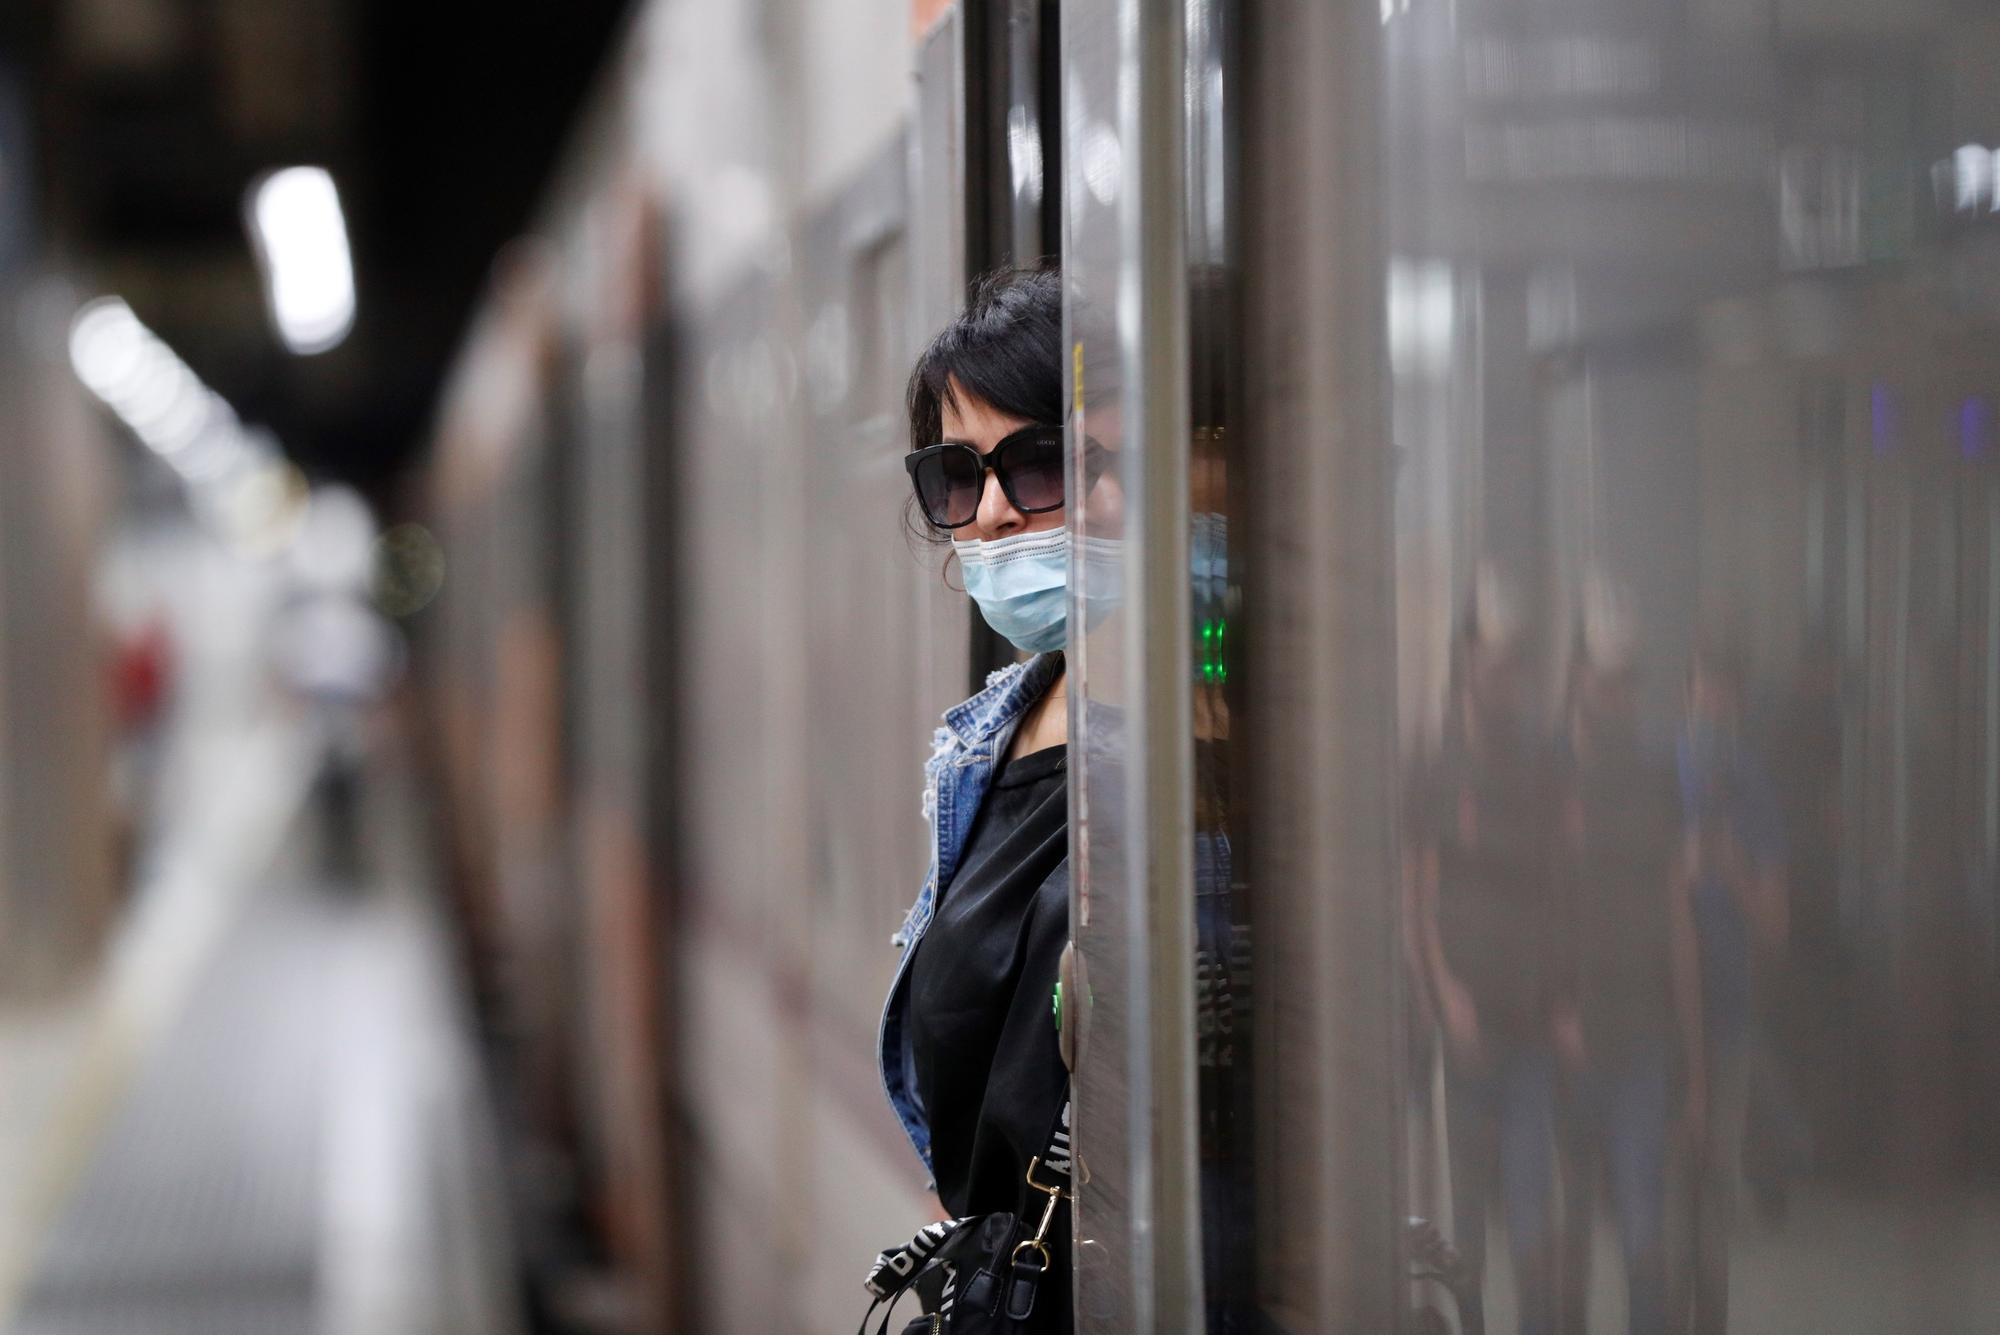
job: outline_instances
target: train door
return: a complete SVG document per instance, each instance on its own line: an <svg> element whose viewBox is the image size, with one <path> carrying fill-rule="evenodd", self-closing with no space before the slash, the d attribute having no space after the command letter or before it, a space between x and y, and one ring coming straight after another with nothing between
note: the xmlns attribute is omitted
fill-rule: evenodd
<svg viewBox="0 0 2000 1335"><path fill-rule="evenodd" d="M1087 499L1070 507L1084 633L1071 647L1073 929L1077 959L1078 1318L1085 1330L1248 1328L1252 1178L1248 892L1241 855L1243 679L1238 669L1240 567L1232 563L1242 503L1231 416L1237 381L1233 6L1193 4L1160 13L1066 12L1061 63L1072 493Z"/></svg>
<svg viewBox="0 0 2000 1335"><path fill-rule="evenodd" d="M1930 180L1958 129L1978 134L1984 101L1955 70L1969 32L1929 43L1883 7L1862 35L1813 6L1764 22L1699 6L1498 7L1470 22L1415 0L1378 16L1381 243L1398 512L1399 696L1403 847L1433 865L1404 927L1408 1201L1452 1247L1433 1309L1463 1329L1973 1329L1985 1288L1940 1260L1975 1238L1988 1149L1966 1128L1988 1099L1977 1053L1992 970L1984 942L1988 641L1984 387L1993 375L1986 304L1940 298L1979 269L1984 251L1947 221L1957 195ZM1420 540L1412 481L1448 475L1450 529ZM1848 1228L1907 1228L1912 1242L1887 1254L1851 1246ZM1498 904L1542 928L1523 935L1480 915ZM1500 814L1546 834L1512 842L1493 833Z"/></svg>
<svg viewBox="0 0 2000 1335"><path fill-rule="evenodd" d="M1994 1297L1980 1266L1992 1193L1996 635L1992 397L1996 392L1993 104L1974 68L1994 54L1991 25L1922 21L1894 5L1735 7L1696 4L1198 3L1065 14L1062 73L1072 410L1082 640L1073 650L1075 929L1080 968L1078 1284L1082 1328L1492 1331L1977 1330Z"/></svg>

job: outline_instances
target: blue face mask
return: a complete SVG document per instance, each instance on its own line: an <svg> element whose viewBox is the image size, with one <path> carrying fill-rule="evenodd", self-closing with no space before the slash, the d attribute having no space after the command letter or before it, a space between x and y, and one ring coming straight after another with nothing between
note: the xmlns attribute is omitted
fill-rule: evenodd
<svg viewBox="0 0 2000 1335"><path fill-rule="evenodd" d="M1062 648L1066 644L1067 584L1069 541L1066 529L1054 529L991 540L956 540L952 543L961 565L967 593L976 601L988 625L1023 651L1037 653Z"/></svg>
<svg viewBox="0 0 2000 1335"><path fill-rule="evenodd" d="M955 540L953 546L961 565L966 591L976 602L989 626L1023 651L1038 654L1067 646L1068 576L1070 541L1067 529L1055 529L992 540ZM1089 567L1086 583L1089 622L1094 625L1116 603L1121 564L1115 540L1085 539L1084 548Z"/></svg>

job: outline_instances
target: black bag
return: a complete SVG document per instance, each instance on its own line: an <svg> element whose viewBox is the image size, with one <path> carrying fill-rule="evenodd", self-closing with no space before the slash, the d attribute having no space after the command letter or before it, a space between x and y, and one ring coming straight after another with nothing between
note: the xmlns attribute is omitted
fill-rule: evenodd
<svg viewBox="0 0 2000 1335"><path fill-rule="evenodd" d="M907 1244L882 1251L864 1282L873 1299L856 1335L865 1335L878 1309L884 1309L875 1335L887 1335L897 1301L914 1290L925 1314L903 1326L903 1335L1018 1335L1030 1329L1052 1257L1046 1240L1058 1206L1070 1193L1069 1105L1066 1100L1052 1129L1046 1154L1032 1158L1025 1176L1020 1210L936 1222L923 1228ZM1044 1197L1031 1217L1029 1200L1037 1192Z"/></svg>

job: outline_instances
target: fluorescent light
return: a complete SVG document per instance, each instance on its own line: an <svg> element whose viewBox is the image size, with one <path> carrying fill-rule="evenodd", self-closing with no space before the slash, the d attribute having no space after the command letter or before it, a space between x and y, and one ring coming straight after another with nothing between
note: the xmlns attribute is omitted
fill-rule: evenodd
<svg viewBox="0 0 2000 1335"><path fill-rule="evenodd" d="M68 343L72 364L79 379L147 446L189 477L192 461L227 458L237 447L242 428L229 404L207 387L164 342L144 326L122 298L102 297L85 305L72 321Z"/></svg>
<svg viewBox="0 0 2000 1335"><path fill-rule="evenodd" d="M266 294L278 333L292 352L305 356L325 351L341 343L353 326L356 302L353 268L339 196L331 176L321 167L291 167L268 174L254 185L248 209L252 235L265 279Z"/></svg>
<svg viewBox="0 0 2000 1335"><path fill-rule="evenodd" d="M205 385L166 343L144 326L124 300L108 295L83 305L72 321L67 345L77 378L181 478L194 512L240 555L259 559L282 552L295 538L304 513L305 478L282 457L276 438L260 428L246 427L226 400Z"/></svg>
<svg viewBox="0 0 2000 1335"><path fill-rule="evenodd" d="M71 326L69 345L73 365L82 382L100 397L106 397L132 380L146 358L145 331L127 304L114 296L95 300L79 311Z"/></svg>

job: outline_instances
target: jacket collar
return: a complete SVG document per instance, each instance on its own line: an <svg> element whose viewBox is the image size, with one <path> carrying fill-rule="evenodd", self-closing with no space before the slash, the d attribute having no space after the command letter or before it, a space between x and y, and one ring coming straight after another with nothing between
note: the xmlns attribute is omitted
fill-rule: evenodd
<svg viewBox="0 0 2000 1335"><path fill-rule="evenodd" d="M1017 722L1021 715L1045 692L1064 665L1064 656L1060 650L1037 654L1024 663L1012 664L989 675L985 689L945 713L943 722L963 747L976 747Z"/></svg>

